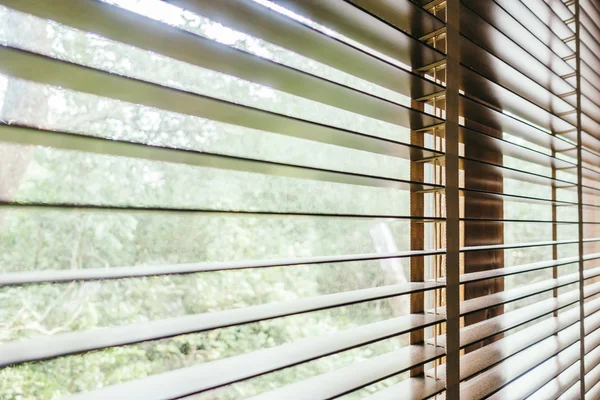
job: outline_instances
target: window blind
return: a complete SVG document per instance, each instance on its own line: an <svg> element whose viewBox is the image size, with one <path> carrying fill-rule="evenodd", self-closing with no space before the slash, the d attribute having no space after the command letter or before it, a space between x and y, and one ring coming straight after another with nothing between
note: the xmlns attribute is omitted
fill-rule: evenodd
<svg viewBox="0 0 600 400"><path fill-rule="evenodd" d="M0 391L9 398L278 399L370 398L375 399L598 398L600 390L600 284L599 280L600 102L600 7L595 1L527 0L460 1L358 0L299 1L295 0L0 0L0 247L0 291L4 305L0 350Z"/></svg>

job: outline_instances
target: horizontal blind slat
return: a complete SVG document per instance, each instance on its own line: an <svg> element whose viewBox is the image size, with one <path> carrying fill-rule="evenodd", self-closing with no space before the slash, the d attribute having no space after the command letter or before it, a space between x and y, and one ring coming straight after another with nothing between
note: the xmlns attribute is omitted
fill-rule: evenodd
<svg viewBox="0 0 600 400"><path fill-rule="evenodd" d="M573 99L569 97L564 98L558 97L562 94L569 92L569 87L561 85L557 94L551 90L545 85L536 81L531 77L520 71L514 68L508 63L483 49L475 41L463 36L461 38L461 62L464 66L472 69L488 79L500 85L548 111L558 114L567 112L574 107L574 103Z"/></svg>
<svg viewBox="0 0 600 400"><path fill-rule="evenodd" d="M185 316L162 320L61 334L19 341L8 342L0 345L0 366L39 360L111 347L120 346L185 334L244 324L335 307L420 292L441 287L441 284L421 283L408 283L333 294L278 303L273 303L202 314Z"/></svg>
<svg viewBox="0 0 600 400"><path fill-rule="evenodd" d="M507 396L514 396L514 398L530 398L530 395L542 388L549 382L556 379L563 372L574 366L579 366L577 361L579 357L579 343L577 342L567 348L560 351L560 352L518 378L489 398L497 400L503 399ZM568 379L567 385L570 383L572 379Z"/></svg>
<svg viewBox="0 0 600 400"><path fill-rule="evenodd" d="M556 18L552 18L551 10L543 10L548 6L545 4L539 5L544 2L541 0L537 1L537 7L528 8L528 6L521 1L517 2L509 0L494 0L498 4L535 36L544 45L549 47L554 53L560 57L564 57L573 54L573 50L562 40L573 33L566 24ZM551 25L558 25L554 28L561 31L556 32L542 21L547 20ZM558 28L559 22L562 29Z"/></svg>
<svg viewBox="0 0 600 400"><path fill-rule="evenodd" d="M519 357L518 353L523 350L576 324L579 320L579 309L575 308L559 314L558 317L554 317L537 323L516 333L505 337L495 342L464 355L461 360L461 379L465 380L476 375L481 372L486 370L492 366L498 364L512 356ZM600 301L596 301L589 303L586 311L590 315L600 310ZM438 370L438 374L443 377L445 376L445 365Z"/></svg>
<svg viewBox="0 0 600 400"><path fill-rule="evenodd" d="M488 23L475 12L465 5L461 4L461 34L470 39L477 42L486 52L494 55L501 59L528 77L543 86L554 94L559 96L574 90L573 85L560 77L557 73L553 71L546 65L538 60ZM463 63L470 64L478 61L470 59L461 54ZM568 71L573 72L573 68L565 68L560 71L567 75Z"/></svg>
<svg viewBox="0 0 600 400"><path fill-rule="evenodd" d="M230 271L242 269L249 269L331 263L353 262L360 261L392 259L437 255L444 254L444 249L431 250L395 252L330 256L303 257L280 259L256 260L250 260L230 262L172 264L160 265L148 265L102 268L89 268L74 270L70 269L60 270L46 270L27 272L9 272L0 274L0 286L21 285L39 283L81 281L116 279L195 273L201 272Z"/></svg>
<svg viewBox="0 0 600 400"><path fill-rule="evenodd" d="M270 175L313 180L319 180L342 183L391 188L406 190L412 188L418 190L441 188L441 186L424 183L419 183L396 179L290 164L252 159L207 152L138 143L125 140L93 137L82 135L0 124L0 141L7 143L16 143L26 145L48 146L54 148L100 154L165 162L256 173Z"/></svg>
<svg viewBox="0 0 600 400"><path fill-rule="evenodd" d="M540 301L530 305L513 310L474 324L461 328L461 334L460 347L463 348L467 346L532 321L536 319L575 304L579 301L579 294L578 290L573 290L555 297ZM586 286L584 290L585 297L590 297L600 293L600 282ZM445 346L446 334L437 337L437 343L441 346Z"/></svg>
<svg viewBox="0 0 600 400"><path fill-rule="evenodd" d="M561 40L569 37L573 35L573 31L569 28L568 24L563 22L574 16L569 9L565 7L563 2L560 0L552 0L552 3L542 0L521 0L532 12L535 15L558 36Z"/></svg>
<svg viewBox="0 0 600 400"><path fill-rule="evenodd" d="M578 361L562 371L556 378L547 383L541 388L533 393L528 399L533 400L557 399L569 391L571 387L577 383L579 379L579 367L580 369L579 361ZM577 351L574 357L578 360L579 356ZM537 368L544 368L541 366Z"/></svg>
<svg viewBox="0 0 600 400"><path fill-rule="evenodd" d="M508 50L506 43L512 42L515 49L510 50L511 53L524 51L536 60L546 65L556 74L560 76L574 72L573 68L543 42L533 35L529 30L510 15L504 8L500 7L496 1L492 1L484 3L476 0L462 0L463 3L493 27L493 29L487 29L483 26L469 27L465 30L477 29L480 33L476 38L487 44L495 50L500 51ZM567 48L561 46L563 56L572 52ZM496 49L496 47L506 47L506 49ZM518 46L519 50L515 50Z"/></svg>
<svg viewBox="0 0 600 400"><path fill-rule="evenodd" d="M576 183L566 178L555 178L535 172L529 170L514 168L497 163L498 164L465 157L460 157L460 168L468 173L470 169L483 168L490 171L493 171L494 175L490 177L490 181L494 181L500 176L505 178L548 186L558 189L570 191L577 191ZM600 190L589 186L584 186L582 189L588 193L596 193ZM476 182L480 184L484 182Z"/></svg>
<svg viewBox="0 0 600 400"><path fill-rule="evenodd" d="M575 128L574 126L576 122L574 114L569 114L562 116L558 116L560 113L554 110L549 111L514 92L498 84L469 68L461 66L461 88L467 95L484 101L489 104L509 112L554 132L560 132ZM565 105L564 109L569 110L571 106Z"/></svg>
<svg viewBox="0 0 600 400"><path fill-rule="evenodd" d="M408 370L413 367L432 361L444 355L442 350L426 346L411 345L387 354L363 361L357 362L347 367L313 377L251 398L255 400L277 400L281 399L308 400L317 398L322 399L335 398L370 384L398 374Z"/></svg>
<svg viewBox="0 0 600 400"><path fill-rule="evenodd" d="M109 5L94 1L92 5L96 4L96 9L87 10L86 4L81 4L82 0L78 0L81 12L74 15L64 14L59 7L49 9L58 12L36 13L40 15L48 15L59 21L94 30L102 35L120 42L156 52L185 62L269 86L279 90L344 109L373 117L404 126L412 126L414 117L406 118L405 112L422 114L420 112L382 98L372 96L357 90L229 47L210 40L195 36L187 32L127 11L106 9ZM36 8L37 2L17 2L21 9L33 12ZM82 91L97 94L98 87L90 84ZM3 70L13 76L19 76L17 71L9 70L7 65ZM57 74L51 70L37 78L41 80L50 73ZM36 76L30 75L27 79L36 81ZM56 82L56 84L68 87L68 83ZM4 0L4 3L12 4L10 0ZM436 91L442 91L443 87L438 87ZM49 68L40 64L39 68ZM61 69L67 69L64 64Z"/></svg>
<svg viewBox="0 0 600 400"><path fill-rule="evenodd" d="M509 359L503 363L482 374L465 384L468 395L484 390L489 393L490 385L483 382L485 378L499 380L492 386L492 390L502 389L495 392L491 399L499 400L511 395L519 398L527 396L543 386L549 381L574 363L579 357L579 323L575 323L557 334L536 343L521 353ZM600 303L599 299L586 304L585 315L589 316L598 312ZM579 309L573 309L574 320L578 320ZM594 325L600 328L600 318L594 318Z"/></svg>
<svg viewBox="0 0 600 400"><path fill-rule="evenodd" d="M593 389L593 387L597 385L600 381L600 364L598 363L600 360L597 358L593 360L595 363L595 367L586 372L585 378L585 382L586 388L587 393Z"/></svg>
<svg viewBox="0 0 600 400"><path fill-rule="evenodd" d="M553 148L559 151L567 149L572 146L562 137L553 136L548 132L503 113L486 106L479 102L473 100L461 95L460 98L460 111L462 116L467 120L487 127L506 132L535 144L548 148ZM570 134L565 136L569 138Z"/></svg>
<svg viewBox="0 0 600 400"><path fill-rule="evenodd" d="M388 0L349 0L352 4L377 17L389 24L399 29L408 33L414 37L420 38L425 35L445 27L444 22L413 2L409 0L392 1Z"/></svg>
<svg viewBox="0 0 600 400"><path fill-rule="evenodd" d="M63 211L68 209L77 210L86 210L119 212L123 211L149 213L149 212L166 213L189 213L187 214L200 213L209 215L224 214L232 214L266 216L304 216L330 218L389 219L422 221L427 223L432 222L443 222L443 218L426 216L418 216L387 214L353 213L346 213L322 211L323 212L298 211L254 210L245 210L224 208L224 209L197 207L170 207L150 205L141 206L118 204L86 204L62 202L43 203L41 202L28 202L0 201L0 209L4 209L59 210Z"/></svg>
<svg viewBox="0 0 600 400"><path fill-rule="evenodd" d="M276 4L307 18L351 39L410 66L418 68L443 60L444 54L402 31L364 12L349 2L341 0L335 0L324 2L300 2L293 0L271 0ZM424 16L426 21L431 18Z"/></svg>
<svg viewBox="0 0 600 400"><path fill-rule="evenodd" d="M578 331L579 327L576 325L572 325L556 335L543 340L522 351L518 356L513 357L483 373L461 385L461 393L464 398L469 400L473 399L477 399L494 394L498 400L507 395L500 390L511 382L544 362L560 352L572 346L578 342Z"/></svg>
<svg viewBox="0 0 600 400"><path fill-rule="evenodd" d="M517 143L512 142L501 138L495 137L474 129L465 127L459 127L459 133L463 141L467 140L477 146L483 149L516 158L520 160L529 162L556 169L574 171L576 167L574 163L544 153ZM600 179L600 172L596 172L588 169L584 169L585 176L594 179Z"/></svg>
<svg viewBox="0 0 600 400"><path fill-rule="evenodd" d="M404 380L400 383L386 388L366 397L369 400L422 400L430 398L444 391L446 389L443 381L425 377L412 377Z"/></svg>
<svg viewBox="0 0 600 400"><path fill-rule="evenodd" d="M598 383L590 389L585 395L585 400L594 400L600 398L600 383Z"/></svg>
<svg viewBox="0 0 600 400"><path fill-rule="evenodd" d="M413 73L327 35L293 20L252 1L226 2L217 2L209 0L170 0L169 3L220 22L226 25L267 41L357 77L361 77L376 84L412 97L419 98L440 91L440 86Z"/></svg>
<svg viewBox="0 0 600 400"><path fill-rule="evenodd" d="M461 283L473 282L516 274L529 272L547 268L565 265L575 263L578 261L578 257L568 257L554 260L536 262L534 263L509 267L494 269L486 271L463 274L461 276ZM585 256L583 260L594 260L600 258L600 253L596 253Z"/></svg>
<svg viewBox="0 0 600 400"><path fill-rule="evenodd" d="M525 286L467 300L461 302L460 313L464 315L478 311L525 298L554 289L578 282L579 278L578 272L561 276L555 279L550 279ZM585 279L600 276L600 267L586 270L584 275ZM444 307L438 307L439 313L444 313L446 308Z"/></svg>
<svg viewBox="0 0 600 400"><path fill-rule="evenodd" d="M0 72L18 78L100 96L175 112L281 134L304 138L308 135L312 137L338 135L342 133L345 138L348 132L341 129L232 103L184 91L168 88L155 84L127 78L22 51L4 47L0 49ZM406 112L397 113L398 123L405 123L415 129L439 124L443 121L428 114L398 106ZM43 75L38 74L39 70L46 71Z"/></svg>
<svg viewBox="0 0 600 400"><path fill-rule="evenodd" d="M107 387L96 391L73 396L73 399L83 399L87 400L137 396L146 399L156 399L173 398L196 393L291 366L300 363L401 334L441 321L442 319L431 316L408 316L359 327L318 338L313 338L216 361L154 375L138 380ZM433 354L427 351L427 356L433 355L436 359L442 353L434 350ZM424 361L419 356L415 361ZM399 357L393 357L397 362Z"/></svg>

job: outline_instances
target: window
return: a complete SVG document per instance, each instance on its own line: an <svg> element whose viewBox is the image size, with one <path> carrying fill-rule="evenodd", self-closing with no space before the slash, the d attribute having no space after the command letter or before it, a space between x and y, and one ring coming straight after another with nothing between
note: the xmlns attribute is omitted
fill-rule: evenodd
<svg viewBox="0 0 600 400"><path fill-rule="evenodd" d="M600 387L600 333L598 201L600 174L600 78L597 74L600 11L593 2L548 0L440 1L339 0L318 2L282 0L1 0L0 7L0 297L0 393L8 399L77 397L88 398L226 399L249 398L499 398L596 398Z"/></svg>

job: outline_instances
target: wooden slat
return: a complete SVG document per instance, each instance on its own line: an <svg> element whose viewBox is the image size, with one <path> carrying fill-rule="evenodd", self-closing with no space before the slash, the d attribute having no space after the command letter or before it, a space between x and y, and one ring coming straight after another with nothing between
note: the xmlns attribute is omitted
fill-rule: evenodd
<svg viewBox="0 0 600 400"><path fill-rule="evenodd" d="M567 38L573 35L573 32L565 22L563 22L574 16L569 9L565 7L563 2L560 0L552 0L548 1L542 0L521 0L531 11L535 15L555 34L562 40Z"/></svg>
<svg viewBox="0 0 600 400"><path fill-rule="evenodd" d="M517 355L510 358L501 364L479 375L465 384L466 392L468 400L477 396L493 394L490 398L496 400L511 398L524 398L534 392L574 363L579 358L580 343L579 339L580 323L576 323L556 334L534 344ZM599 309L600 301L595 299L594 305L590 304L586 311L586 315L590 316ZM579 308L574 308L573 313L573 320L579 320ZM595 318L596 327L600 326L600 318Z"/></svg>
<svg viewBox="0 0 600 400"><path fill-rule="evenodd" d="M573 85L560 77L556 72L551 70L547 65L537 59L500 32L464 4L461 8L461 33L466 37L478 43L484 51L480 53L479 60L471 56L463 57L463 63L477 69L476 65L485 61L488 57L485 53L492 54L505 62L555 95L559 96L574 90ZM573 68L565 68L560 71L573 71Z"/></svg>
<svg viewBox="0 0 600 400"><path fill-rule="evenodd" d="M577 343L579 327L578 325L572 325L557 334L541 341L524 350L517 356L511 358L479 375L463 384L461 392L465 400L480 399L494 394L493 398L498 399L507 398L507 393L501 392L501 389L511 382L560 352Z"/></svg>
<svg viewBox="0 0 600 400"><path fill-rule="evenodd" d="M483 132L461 126L460 131L461 142L468 140L475 144L484 151L492 151L522 160L549 167L556 169L565 170L572 172L576 171L576 164L532 149L500 138L497 138ZM588 168L584 168L583 173L586 178L600 181L600 172ZM475 154L474 159L480 159Z"/></svg>
<svg viewBox="0 0 600 400"><path fill-rule="evenodd" d="M540 301L528 306L522 307L498 316L461 329L461 337L460 346L463 348L471 344L530 322L554 312L576 304L579 300L579 294L578 290L573 290L555 297ZM585 286L584 297L590 297L600 293L600 282ZM440 346L445 346L446 338L444 334L437 337L437 344ZM430 343L435 342L431 338Z"/></svg>
<svg viewBox="0 0 600 400"><path fill-rule="evenodd" d="M567 391L574 384L579 381L581 365L579 347L579 342L546 361L516 380L499 392L491 398L500 399L507 395L517 398L537 399L542 400L557 398ZM596 333L592 339L591 335L586 336L585 347L590 352L586 355L585 374L585 382L588 389L593 386L595 377L600 379L600 368L594 369L600 361L600 334ZM586 316L586 319L598 319L600 315L596 314ZM586 311L592 311L589 306ZM588 386L588 379L592 382ZM598 322L594 325L598 327Z"/></svg>
<svg viewBox="0 0 600 400"><path fill-rule="evenodd" d="M461 88L467 95L484 101L489 104L502 109L520 117L546 129L556 132L566 131L570 129L574 129L572 115L566 115L562 117L557 116L555 111L549 111L506 88L498 84L469 68L461 66ZM564 104L565 109L571 108L570 105Z"/></svg>
<svg viewBox="0 0 600 400"><path fill-rule="evenodd" d="M467 128L471 127L468 123L477 124L472 128L476 129L480 126L486 127L511 134L525 140L549 149L554 148L558 151L572 147L568 142L541 129L511 116L488 107L481 103L470 99L462 95L460 101L461 109L461 114L468 121L464 124Z"/></svg>
<svg viewBox="0 0 600 400"><path fill-rule="evenodd" d="M244 324L335 307L397 296L425 290L430 290L443 285L424 283L407 283L313 297L227 310L140 323L34 338L28 340L7 342L0 345L0 367L13 364L34 361L117 346L121 346L185 334ZM406 324L410 322L426 321L426 325L437 319L421 320L419 316L397 321Z"/></svg>
<svg viewBox="0 0 600 400"><path fill-rule="evenodd" d="M528 8L526 4L527 2L507 0L494 0L499 5L518 21L539 40L542 46L546 46L551 49L554 53L560 57L566 57L573 54L573 50L562 40L573 33L566 24L562 24L553 30L548 26L560 23L556 17L542 0L528 2L532 7Z"/></svg>
<svg viewBox="0 0 600 400"><path fill-rule="evenodd" d="M264 40L336 69L413 98L419 98L440 91L440 86L430 81L425 80L419 75L400 68L396 65L364 51L343 41L337 40L324 33L311 28L289 17L267 8L253 1L236 1L230 2L207 0L168 0L172 4L200 15L207 17L224 25Z"/></svg>
<svg viewBox="0 0 600 400"><path fill-rule="evenodd" d="M579 273L564 275L555 279L550 279L512 289L475 298L461 302L460 307L461 316L468 314L525 298L557 288L571 284L579 281ZM585 271L585 278L600 276L600 267L589 269ZM438 308L440 313L445 313L446 307Z"/></svg>
<svg viewBox="0 0 600 400"><path fill-rule="evenodd" d="M411 36L419 38L444 27L445 23L410 0L350 0L351 3L391 25L410 34Z"/></svg>
<svg viewBox="0 0 600 400"><path fill-rule="evenodd" d="M527 398L530 400L539 400L556 399L569 391L579 380L579 361L576 362L564 370L557 376L546 384ZM555 367L557 363L565 366L567 362L554 359L550 359L547 366L542 365L537 369ZM577 350L574 359L578 360L579 355ZM576 386L576 390L578 390L579 386ZM568 397L572 399L576 397ZM574 392L571 396L575 394Z"/></svg>
<svg viewBox="0 0 600 400"><path fill-rule="evenodd" d="M289 399L300 400L327 399L334 398L358 389L367 385L408 370L414 367L439 358L444 354L442 350L427 346L411 345L399 350L363 361L356 362L350 366L320 375L253 397L252 400L272 400Z"/></svg>
<svg viewBox="0 0 600 400"><path fill-rule="evenodd" d="M564 371L571 372L575 368L579 368L579 343L578 342L566 348L517 379L489 398L495 400L506 399L508 395L515 399L533 399L537 398L546 399L554 399L568 389L573 381L572 372L566 379L565 385L556 387L550 395L556 397L540 397L536 396L537 392L545 388L548 382L558 383L558 378ZM540 393L541 396L547 396L547 389ZM573 380L577 381L577 377Z"/></svg>
<svg viewBox="0 0 600 400"><path fill-rule="evenodd" d="M1 0L1 4L85 30L91 31L114 40L165 55L174 59L234 76L329 105L379 119L385 119L384 113L388 113L388 122L412 124L411 117L405 118L403 110L408 108L345 86L224 45L214 41L199 37L171 26L119 8L97 1L82 0L49 2L40 2L33 0ZM48 74L58 75L50 68L41 80ZM234 102L225 96L221 100ZM410 76L405 76L409 80L417 78ZM252 104L251 100L244 105L248 106ZM35 76L27 78L35 81ZM17 70L11 75L16 76ZM438 91L444 90L439 86ZM156 81L160 85L165 83ZM49 68L41 66L37 68Z"/></svg>
<svg viewBox="0 0 600 400"><path fill-rule="evenodd" d="M151 265L127 266L119 267L52 270L42 270L18 272L10 272L0 273L0 286L8 286L41 283L101 280L132 278L220 271L231 271L235 270L303 265L392 259L418 257L422 257L437 254L444 254L444 249L439 250L431 250L379 253L372 253L348 255L287 258L281 259L251 260L220 262L215 262Z"/></svg>
<svg viewBox="0 0 600 400"><path fill-rule="evenodd" d="M417 68L437 62L444 58L444 54L428 46L417 39L364 12L352 4L341 0L299 2L295 0L272 0L277 4L309 19L344 36L405 64Z"/></svg>
<svg viewBox="0 0 600 400"><path fill-rule="evenodd" d="M404 380L400 383L379 391L372 395L365 397L369 400L421 400L428 399L442 392L445 388L444 382L440 380L436 380L428 377L413 377Z"/></svg>
<svg viewBox="0 0 600 400"><path fill-rule="evenodd" d="M285 368L320 357L332 354L376 341L406 333L414 329L420 329L425 326L423 317L431 324L441 320L425 316L409 316L368 325L316 338L311 338L288 344L198 365L175 370L103 388L97 391L81 394L72 398L85 400L115 398L142 398L147 400L175 398L200 392ZM385 359L389 363L383 367L395 372L398 366L408 366L413 362L402 361L399 354ZM414 362L419 362L431 356L437 357L443 353L434 350L415 354ZM352 380L345 380L352 385Z"/></svg>
<svg viewBox="0 0 600 400"><path fill-rule="evenodd" d="M523 50L529 55L546 66L559 76L574 72L573 67L566 62L548 46L534 35L528 29L515 19L502 7L495 1L483 2L476 0L462 0L468 7L494 28L487 27L483 24L467 27L469 33L473 29L479 29L480 34L474 37L482 41L494 52L516 53ZM566 47L557 46L563 57L572 52ZM519 46L522 49L516 50Z"/></svg>
<svg viewBox="0 0 600 400"><path fill-rule="evenodd" d="M249 159L241 157L229 156L214 153L183 149L170 148L165 146L154 146L123 140L114 140L61 132L34 129L10 125L4 125L0 123L0 142L28 145L46 146L59 149L81 151L91 153L181 164L195 166L257 173L285 177L382 187L406 190L441 186L417 183L415 187L408 181L338 171L283 163Z"/></svg>
<svg viewBox="0 0 600 400"><path fill-rule="evenodd" d="M579 380L561 395L556 399L561 400L571 400L579 398L580 394L580 384ZM589 400L593 400L597 398L595 396L594 398L589 399ZM599 388L600 390L600 386L599 384Z"/></svg>

